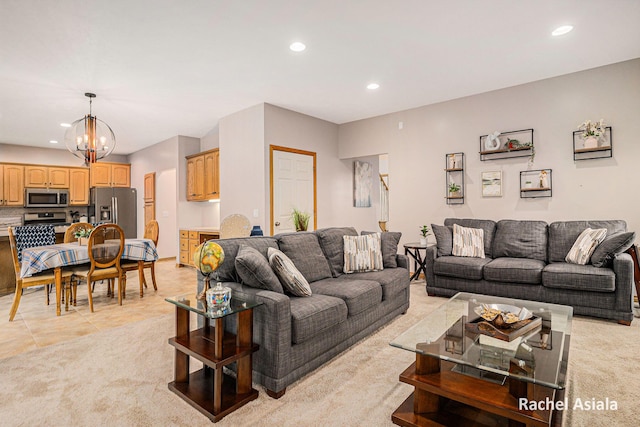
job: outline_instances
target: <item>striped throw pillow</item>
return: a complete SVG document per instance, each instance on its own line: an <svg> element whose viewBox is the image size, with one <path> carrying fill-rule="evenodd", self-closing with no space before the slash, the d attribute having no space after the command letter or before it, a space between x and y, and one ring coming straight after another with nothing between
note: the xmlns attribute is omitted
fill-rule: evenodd
<svg viewBox="0 0 640 427"><path fill-rule="evenodd" d="M597 246L605 239L607 232L606 228L596 229L587 228L579 235L565 258L565 262L574 264L585 265L588 263Z"/></svg>
<svg viewBox="0 0 640 427"><path fill-rule="evenodd" d="M453 244L452 255L463 257L472 257L485 258L484 245L484 229L468 228L453 224Z"/></svg>
<svg viewBox="0 0 640 427"><path fill-rule="evenodd" d="M302 297L307 296L311 296L312 292L308 282L306 279L295 266L289 257L279 250L274 248L270 247L267 252L269 263L285 290L293 295Z"/></svg>
<svg viewBox="0 0 640 427"><path fill-rule="evenodd" d="M344 265L343 269L344 273L363 272L376 271L383 270L383 260L381 248L381 242L380 235L376 233L358 236L343 236L344 248Z"/></svg>

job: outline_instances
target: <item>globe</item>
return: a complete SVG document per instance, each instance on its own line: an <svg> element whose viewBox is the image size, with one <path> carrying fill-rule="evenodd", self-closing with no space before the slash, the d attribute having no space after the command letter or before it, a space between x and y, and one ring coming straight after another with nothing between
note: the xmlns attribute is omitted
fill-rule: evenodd
<svg viewBox="0 0 640 427"><path fill-rule="evenodd" d="M220 245L212 241L206 241L198 246L195 250L193 259L195 267L204 275L207 276L217 269L224 260L224 251Z"/></svg>

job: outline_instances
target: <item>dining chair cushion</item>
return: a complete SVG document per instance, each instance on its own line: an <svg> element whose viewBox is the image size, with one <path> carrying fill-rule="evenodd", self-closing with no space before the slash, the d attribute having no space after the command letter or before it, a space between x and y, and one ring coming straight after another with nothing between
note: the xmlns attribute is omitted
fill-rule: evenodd
<svg viewBox="0 0 640 427"><path fill-rule="evenodd" d="M48 271L44 272L27 277L21 279L24 287L28 286L29 283L34 282L44 282L53 283L55 280L55 273ZM61 278L68 278L72 276L72 271L64 269L61 272Z"/></svg>
<svg viewBox="0 0 640 427"><path fill-rule="evenodd" d="M95 269L91 277L94 280L100 280L101 277L109 276L110 278L119 273L116 267L109 267L107 268ZM90 271L89 265L84 267L80 267L72 269L74 276L87 277Z"/></svg>

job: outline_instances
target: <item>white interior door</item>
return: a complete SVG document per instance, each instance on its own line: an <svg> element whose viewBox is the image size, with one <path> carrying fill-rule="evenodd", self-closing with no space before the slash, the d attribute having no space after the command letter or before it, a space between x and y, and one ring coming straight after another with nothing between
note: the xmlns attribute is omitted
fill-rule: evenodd
<svg viewBox="0 0 640 427"><path fill-rule="evenodd" d="M315 215L316 211L315 200L315 153L290 150L280 147L272 147L271 165L272 177L272 197L271 204L272 208L271 229L273 234L296 231L291 219L291 213L294 207L310 215L308 230L314 230L316 222Z"/></svg>

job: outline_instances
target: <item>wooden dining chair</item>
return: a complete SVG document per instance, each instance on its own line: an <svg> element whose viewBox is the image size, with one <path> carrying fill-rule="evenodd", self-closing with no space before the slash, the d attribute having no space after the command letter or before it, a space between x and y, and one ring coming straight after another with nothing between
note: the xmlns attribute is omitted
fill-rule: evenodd
<svg viewBox="0 0 640 427"><path fill-rule="evenodd" d="M37 230L38 226L32 226L30 227L21 227L17 228L18 239L16 236L16 228L12 227L8 227L8 232L10 245L16 280L16 284L14 300L9 313L9 321L13 320L16 314L24 288L36 286L45 286L46 299L48 305L49 299L48 287L55 282L55 277L53 272L49 271L23 278L20 277L21 269L22 250L30 247L41 246L55 243L55 233L51 226L51 231L53 231L53 242L47 235L50 233L44 228L40 226L41 230ZM72 275L71 271L62 269L62 279L64 283L71 279Z"/></svg>
<svg viewBox="0 0 640 427"><path fill-rule="evenodd" d="M88 296L90 311L94 313L92 291L92 286L93 282L104 280L109 280L113 283L112 288L115 294L115 279L118 279L118 303L122 306L122 279L123 273L120 262L124 249L124 244L125 240L123 231L118 225L109 223L100 225L94 228L88 239L88 251L90 263L89 266L81 266L73 269L73 277L77 280L73 282L74 290L75 295L78 280L83 280L87 282Z"/></svg>
<svg viewBox="0 0 640 427"><path fill-rule="evenodd" d="M70 243L75 242L78 240L75 236L76 231L82 229L87 230L91 230L95 227L93 225L85 222L77 222L79 223L74 223L69 226L65 232L64 237L64 243Z"/></svg>
<svg viewBox="0 0 640 427"><path fill-rule="evenodd" d="M142 271L140 271L140 264L137 262L127 261L121 265L124 272L125 272L124 277L123 292L126 292L126 272L139 270L140 284L140 297L143 297L143 286L147 288L146 280L144 274L144 269L149 268L151 272L152 283L155 291L157 290L157 286L155 274L155 261L147 261L142 264ZM157 220L150 220L145 227L144 238L152 240L157 249L157 245L159 236L159 228Z"/></svg>

